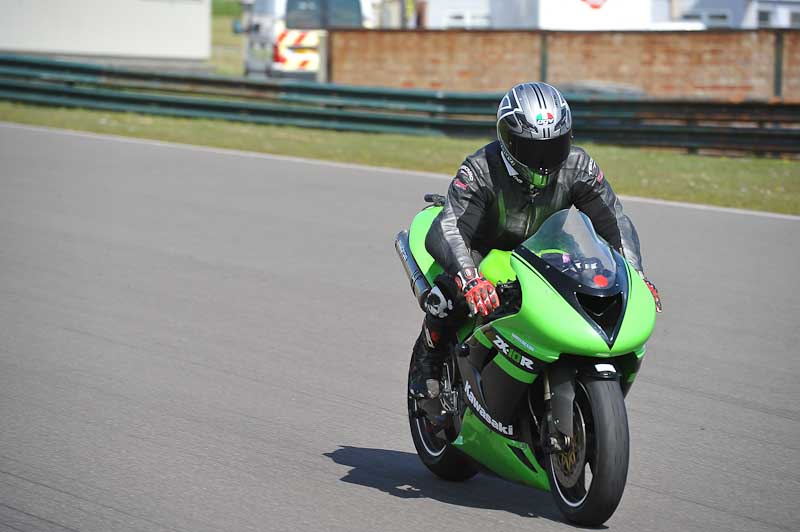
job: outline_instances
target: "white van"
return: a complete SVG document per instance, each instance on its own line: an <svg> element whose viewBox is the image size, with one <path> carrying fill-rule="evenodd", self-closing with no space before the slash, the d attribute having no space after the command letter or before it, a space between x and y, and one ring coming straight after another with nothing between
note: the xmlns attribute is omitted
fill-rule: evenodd
<svg viewBox="0 0 800 532"><path fill-rule="evenodd" d="M243 29L247 37L247 48L245 62L245 75L252 76L286 77L315 80L320 64L319 43L328 28L368 28L373 26L372 0L243 0Z"/></svg>

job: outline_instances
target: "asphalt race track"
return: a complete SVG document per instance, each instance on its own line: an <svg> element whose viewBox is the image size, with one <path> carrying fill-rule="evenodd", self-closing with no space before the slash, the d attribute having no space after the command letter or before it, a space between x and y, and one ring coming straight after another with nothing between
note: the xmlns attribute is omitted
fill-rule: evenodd
<svg viewBox="0 0 800 532"><path fill-rule="evenodd" d="M422 205L423 193L444 191L448 181L438 177L0 124L0 531L303 531L569 530L548 495L483 475L461 485L436 480L417 460L409 433L404 401L408 357L421 320L393 246L393 237ZM640 377L628 398L632 446L629 480L621 505L607 525L613 531L797 531L800 527L800 218L754 215L630 200L624 204L640 231L647 272L662 291L664 306Z"/></svg>

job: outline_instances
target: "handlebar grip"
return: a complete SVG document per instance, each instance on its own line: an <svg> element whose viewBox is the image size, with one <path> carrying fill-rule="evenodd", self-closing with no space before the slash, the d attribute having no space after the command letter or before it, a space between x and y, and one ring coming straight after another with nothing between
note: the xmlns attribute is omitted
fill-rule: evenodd
<svg viewBox="0 0 800 532"><path fill-rule="evenodd" d="M445 196L438 194L424 194L424 202L431 203L437 206L443 206L445 201Z"/></svg>

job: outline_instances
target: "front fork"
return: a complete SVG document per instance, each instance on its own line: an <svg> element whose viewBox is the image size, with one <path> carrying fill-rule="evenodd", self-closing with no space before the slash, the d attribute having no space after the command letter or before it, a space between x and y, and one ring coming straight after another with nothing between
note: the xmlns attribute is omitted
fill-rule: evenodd
<svg viewBox="0 0 800 532"><path fill-rule="evenodd" d="M560 361L546 368L543 373L544 405L544 415L543 426L540 430L542 450L549 454L563 452L570 448L573 436L573 404L575 396L575 369L570 365Z"/></svg>
<svg viewBox="0 0 800 532"><path fill-rule="evenodd" d="M543 375L544 403L544 426L540 428L542 443L542 448L545 453L555 453L567 451L572 446L574 427L573 421L576 380L580 374L581 378L597 379L619 379L620 375L612 364L606 363L583 363L576 366L568 360L560 360L545 368Z"/></svg>
<svg viewBox="0 0 800 532"><path fill-rule="evenodd" d="M559 361L545 368L542 374L542 386L544 390L544 419L540 430L542 450L548 454L564 452L572 445L573 430L572 417L575 398L575 368L563 361Z"/></svg>

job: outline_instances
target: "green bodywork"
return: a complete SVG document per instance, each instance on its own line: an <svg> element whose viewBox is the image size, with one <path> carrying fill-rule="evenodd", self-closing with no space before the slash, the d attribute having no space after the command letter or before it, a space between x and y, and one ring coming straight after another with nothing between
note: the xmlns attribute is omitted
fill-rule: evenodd
<svg viewBox="0 0 800 532"><path fill-rule="evenodd" d="M518 349L546 362L554 362L564 353L602 358L612 357L642 350L654 327L655 321L655 306L651 293L639 276L626 260L629 289L627 308L618 334L611 348L606 342L584 318L535 270L523 258L511 253L510 266L516 273L524 296L520 312L494 321L493 326ZM529 345L523 345L517 338L521 338Z"/></svg>
<svg viewBox="0 0 800 532"><path fill-rule="evenodd" d="M461 432L453 445L497 474L506 479L550 492L549 480L546 472L536 459L530 446L526 443L506 438L488 428L471 410L467 410L463 418ZM534 472L520 460L511 448L517 448L535 468Z"/></svg>
<svg viewBox="0 0 800 532"><path fill-rule="evenodd" d="M459 340L474 340L489 348L493 346L487 335L500 334L510 345L509 351L552 364L564 353L595 358L602 360L632 353L640 360L645 354L645 344L653 330L655 322L655 306L651 293L635 270L625 261L627 271L617 275L627 274L629 290L626 310L616 338L610 347L595 329L524 258L510 251L492 250L479 265L482 275L494 284L515 280L519 282L523 296L520 311L475 328L473 323L466 324L459 333ZM536 460L528 444L506 437L488 427L471 409L466 409L460 434L453 445L502 477L534 487L549 491L549 481L543 466ZM443 270L425 249L425 238L433 220L443 208L431 206L418 213L409 229L409 241L413 257L430 284ZM527 384L534 382L536 374L524 370L509 357L498 352L493 361L513 378ZM517 448L535 468L533 472L511 448ZM632 371L621 376L623 382L632 382L637 374Z"/></svg>
<svg viewBox="0 0 800 532"><path fill-rule="evenodd" d="M509 251L493 250L484 259L479 266L481 273L494 284L515 280L519 280L524 297L520 312L498 319L491 324L494 328L513 343L516 348L546 362L554 362L563 353L603 358L607 358L633 352L643 356L645 343L651 334L655 324L655 305L650 291L630 264L626 261L629 289L626 313L616 339L610 348L603 339L543 277L521 257ZM442 208L431 206L416 214L409 231L409 242L413 256L429 283L433 284L434 279L444 271L425 248L425 238L432 222ZM517 338L522 338L527 345L522 344Z"/></svg>
<svg viewBox="0 0 800 532"><path fill-rule="evenodd" d="M440 213L443 207L431 206L422 210L415 216L409 229L409 244L412 253L417 264L427 279L428 283L432 285L435 278L443 272L443 268L438 264L428 252L425 246L425 239L432 223L434 218Z"/></svg>

